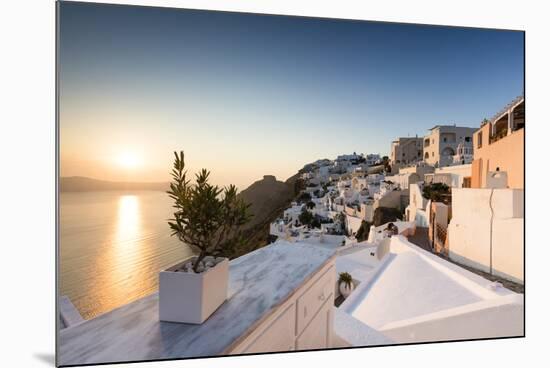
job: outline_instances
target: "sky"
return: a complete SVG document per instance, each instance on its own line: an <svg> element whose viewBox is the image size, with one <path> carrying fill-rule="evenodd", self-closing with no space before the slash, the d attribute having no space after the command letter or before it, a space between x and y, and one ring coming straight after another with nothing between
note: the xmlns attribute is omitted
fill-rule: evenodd
<svg viewBox="0 0 550 368"><path fill-rule="evenodd" d="M213 182L220 185L236 184L241 190L268 173L284 181L305 164L321 158L333 158L346 152L389 154L391 141L400 136L424 136L433 125L442 124L476 127L523 92L523 55L524 41L523 32L296 17L245 14L175 9L61 2L59 12L59 107L61 176L86 176L98 179L120 181L168 181L174 151L184 150L189 173L193 173L204 167L211 171Z"/></svg>

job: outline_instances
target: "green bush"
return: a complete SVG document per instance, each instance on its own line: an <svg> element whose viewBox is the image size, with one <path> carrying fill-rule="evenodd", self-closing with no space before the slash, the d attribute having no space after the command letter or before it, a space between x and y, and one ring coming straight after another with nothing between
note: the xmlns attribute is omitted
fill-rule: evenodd
<svg viewBox="0 0 550 368"><path fill-rule="evenodd" d="M446 184L442 183L432 183L434 184L425 185L423 189L423 196L427 199L429 199L435 202L439 202L444 200L446 198L451 194L450 189Z"/></svg>
<svg viewBox="0 0 550 368"><path fill-rule="evenodd" d="M297 201L302 203L311 201L311 195L309 193L305 192L303 192L297 197Z"/></svg>
<svg viewBox="0 0 550 368"><path fill-rule="evenodd" d="M362 221L361 225L356 234L356 238L359 242L367 240L369 235L371 223L370 223L366 221Z"/></svg>
<svg viewBox="0 0 550 368"><path fill-rule="evenodd" d="M373 226L379 226L389 222L393 222L398 221L402 218L402 214L399 210L395 208L383 207L379 207L375 209L373 216Z"/></svg>
<svg viewBox="0 0 550 368"><path fill-rule="evenodd" d="M312 222L314 218L313 214L304 207L298 218L301 224L304 225L311 225Z"/></svg>
<svg viewBox="0 0 550 368"><path fill-rule="evenodd" d="M235 186L231 185L222 189L209 183L210 172L203 168L196 176L196 183L192 184L187 178L186 174L183 150L178 153L174 152L175 158L171 174L172 180L168 194L174 202L173 207L175 211L172 219L168 220L168 225L172 231L171 235L177 236L180 241L190 247L198 253L197 259L194 263L193 270L196 274L201 261L207 256L229 256L236 247L244 245L247 241L243 233L243 227L250 219L249 209L250 205L237 196L237 190Z"/></svg>
<svg viewBox="0 0 550 368"><path fill-rule="evenodd" d="M349 287L351 287L351 284L353 280L352 276L347 272L343 272L339 274L338 284L344 283L345 284Z"/></svg>

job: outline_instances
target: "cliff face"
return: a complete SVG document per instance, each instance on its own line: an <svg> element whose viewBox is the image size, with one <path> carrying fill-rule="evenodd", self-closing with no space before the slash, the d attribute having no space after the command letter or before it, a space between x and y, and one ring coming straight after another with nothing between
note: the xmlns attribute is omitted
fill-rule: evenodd
<svg viewBox="0 0 550 368"><path fill-rule="evenodd" d="M246 236L249 240L249 244L243 249L239 249L235 257L237 257L268 244L269 240L269 225L287 208L295 197L295 183L298 177L298 173L284 182L276 180L275 176L269 175L265 175L263 179L255 182L246 189L242 191L239 195L247 203L251 204L250 210L253 215L253 217L246 227Z"/></svg>

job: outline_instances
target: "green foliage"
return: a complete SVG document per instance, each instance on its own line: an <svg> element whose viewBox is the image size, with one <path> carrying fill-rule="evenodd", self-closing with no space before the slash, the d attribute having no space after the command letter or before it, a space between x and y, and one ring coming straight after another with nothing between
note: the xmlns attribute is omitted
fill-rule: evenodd
<svg viewBox="0 0 550 368"><path fill-rule="evenodd" d="M434 183L429 185L425 185L423 189L423 196L426 198L431 200L435 202L440 202L445 200L450 194L450 188L446 184L442 183Z"/></svg>
<svg viewBox="0 0 550 368"><path fill-rule="evenodd" d="M371 223L370 223L366 221L362 221L360 227L357 232L356 234L356 238L358 242L364 241L368 239L368 237L370 230Z"/></svg>
<svg viewBox="0 0 550 368"><path fill-rule="evenodd" d="M373 226L379 226L389 222L393 222L398 221L402 218L402 214L399 210L395 208L383 207L377 207L374 212L373 217Z"/></svg>
<svg viewBox="0 0 550 368"><path fill-rule="evenodd" d="M202 169L196 176L195 184L191 184L186 175L183 150L178 153L174 152L175 158L171 174L172 180L168 194L173 199L174 217L168 220L168 225L172 231L171 235L176 237L199 253L193 269L196 273L200 262L207 256L228 256L235 247L244 245L245 241L241 228L250 220L249 205L237 196L237 187L231 185L222 189L209 183L209 171Z"/></svg>
<svg viewBox="0 0 550 368"><path fill-rule="evenodd" d="M311 201L311 195L305 191L298 196L297 201L303 203L303 202L307 202Z"/></svg>
<svg viewBox="0 0 550 368"><path fill-rule="evenodd" d="M384 171L390 173L392 170L390 163L389 158L388 156L383 156L382 159L382 163L381 163L384 167Z"/></svg>
<svg viewBox="0 0 550 368"><path fill-rule="evenodd" d="M353 280L351 275L347 272L340 272L339 275L338 284L344 283L345 284L349 287L351 287L352 281Z"/></svg>
<svg viewBox="0 0 550 368"><path fill-rule="evenodd" d="M321 222L317 216L314 216L312 221L311 222L310 226L313 228L317 228L320 229L321 227Z"/></svg>
<svg viewBox="0 0 550 368"><path fill-rule="evenodd" d="M311 225L314 218L313 214L304 207L298 218L301 224L306 225Z"/></svg>

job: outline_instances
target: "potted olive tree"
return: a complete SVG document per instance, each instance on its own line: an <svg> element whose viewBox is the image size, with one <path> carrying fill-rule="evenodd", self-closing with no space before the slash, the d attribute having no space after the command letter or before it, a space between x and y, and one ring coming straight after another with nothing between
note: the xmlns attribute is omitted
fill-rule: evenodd
<svg viewBox="0 0 550 368"><path fill-rule="evenodd" d="M174 217L168 221L173 236L177 236L180 241L194 250L195 256L176 264L161 272L159 276L159 319L165 321L201 324L227 299L229 266L228 257L238 245L244 245L244 239L241 228L250 220L249 205L237 196L236 186L231 185L222 189L209 183L209 172L203 168L196 176L195 184L187 180L183 152L174 152L175 158L171 174L172 180L168 194L174 202Z"/></svg>

